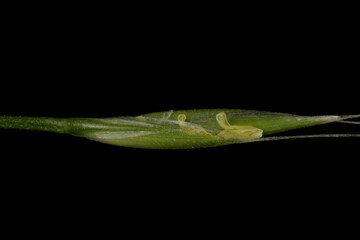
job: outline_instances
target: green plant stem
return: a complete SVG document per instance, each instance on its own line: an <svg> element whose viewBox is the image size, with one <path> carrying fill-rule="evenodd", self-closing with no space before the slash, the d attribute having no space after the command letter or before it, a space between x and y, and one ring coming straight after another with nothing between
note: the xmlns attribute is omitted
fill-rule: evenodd
<svg viewBox="0 0 360 240"><path fill-rule="evenodd" d="M0 116L0 128L15 129L31 130L44 131L59 133L66 133L64 126L65 126L66 119L57 118L37 117L18 117Z"/></svg>

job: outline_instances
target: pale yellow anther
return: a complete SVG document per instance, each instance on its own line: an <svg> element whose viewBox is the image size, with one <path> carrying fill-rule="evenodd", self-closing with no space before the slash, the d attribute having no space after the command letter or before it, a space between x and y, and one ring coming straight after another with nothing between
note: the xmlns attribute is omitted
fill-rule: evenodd
<svg viewBox="0 0 360 240"><path fill-rule="evenodd" d="M231 129L231 125L229 123L227 119L226 113L225 112L221 112L216 115L216 119L221 128L226 129Z"/></svg>
<svg viewBox="0 0 360 240"><path fill-rule="evenodd" d="M184 114L179 114L177 118L179 120L177 121L184 122L186 121L186 115Z"/></svg>
<svg viewBox="0 0 360 240"><path fill-rule="evenodd" d="M224 129L216 135L222 138L229 139L236 139L255 138L261 138L262 136L263 130L260 129L252 126L236 125L232 125L228 122L227 117L225 112L221 112L216 115L216 119L220 127Z"/></svg>
<svg viewBox="0 0 360 240"><path fill-rule="evenodd" d="M186 121L186 115L184 114L179 114L177 117L180 126L182 130L188 134L197 135L212 135L205 130L205 129L200 126L195 124L188 123L184 122Z"/></svg>
<svg viewBox="0 0 360 240"><path fill-rule="evenodd" d="M186 122L187 118L185 114L179 114L177 117L180 127L185 133L193 135L201 135L216 136L225 139L233 140L244 139L250 139L263 137L262 136L263 131L261 129L251 126L236 125L232 125L229 123L225 112L221 112L216 115L216 120L219 125L223 130L218 133L217 135L213 135L208 132L202 127L200 125Z"/></svg>

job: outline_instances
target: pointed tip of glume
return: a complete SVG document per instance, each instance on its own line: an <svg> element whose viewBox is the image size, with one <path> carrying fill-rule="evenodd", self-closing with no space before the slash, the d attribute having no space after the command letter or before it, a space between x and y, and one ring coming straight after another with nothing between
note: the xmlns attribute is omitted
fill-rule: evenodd
<svg viewBox="0 0 360 240"><path fill-rule="evenodd" d="M341 116L333 115L325 115L323 116L300 116L295 119L298 121L302 121L304 120L309 121L319 122L328 123L332 122L341 121L342 119L342 117Z"/></svg>
<svg viewBox="0 0 360 240"><path fill-rule="evenodd" d="M324 116L318 116L310 117L314 120L322 121L327 122L331 122L338 121L342 119L341 116L333 115L326 115Z"/></svg>

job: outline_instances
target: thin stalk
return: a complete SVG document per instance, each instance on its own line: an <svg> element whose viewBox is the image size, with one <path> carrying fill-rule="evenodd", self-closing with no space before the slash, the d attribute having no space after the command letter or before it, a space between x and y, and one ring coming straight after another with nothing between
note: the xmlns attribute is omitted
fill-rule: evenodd
<svg viewBox="0 0 360 240"><path fill-rule="evenodd" d="M340 123L353 124L360 124L360 122L352 121L340 121Z"/></svg>
<svg viewBox="0 0 360 240"><path fill-rule="evenodd" d="M269 141L286 140L297 139L316 138L345 138L360 137L360 134L317 134L313 135L308 135L290 136L279 136L269 137L265 137L251 141L249 142L256 142Z"/></svg>
<svg viewBox="0 0 360 240"><path fill-rule="evenodd" d="M356 115L349 115L341 116L341 121L349 119L358 118L360 118L360 114Z"/></svg>
<svg viewBox="0 0 360 240"><path fill-rule="evenodd" d="M65 133L65 125L66 119L57 118L39 117L18 117L4 116L0 116L0 128L13 129L31 130L44 131L59 133Z"/></svg>

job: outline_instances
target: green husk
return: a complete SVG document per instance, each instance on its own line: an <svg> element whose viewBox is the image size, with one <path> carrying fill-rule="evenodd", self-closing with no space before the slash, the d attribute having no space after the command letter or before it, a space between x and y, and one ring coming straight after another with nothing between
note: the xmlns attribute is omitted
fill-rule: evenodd
<svg viewBox="0 0 360 240"><path fill-rule="evenodd" d="M0 128L23 129L45 131L67 134L84 137L96 141L119 146L140 148L157 149L179 149L213 147L218 146L237 143L260 141L268 139L265 136L294 129L307 127L334 122L346 122L345 119L359 117L358 115L348 116L299 116L290 114L258 111L227 109L205 109L201 110L192 110L160 112L145 114L141 116L133 117L99 118L46 118L24 117L0 117Z"/></svg>

